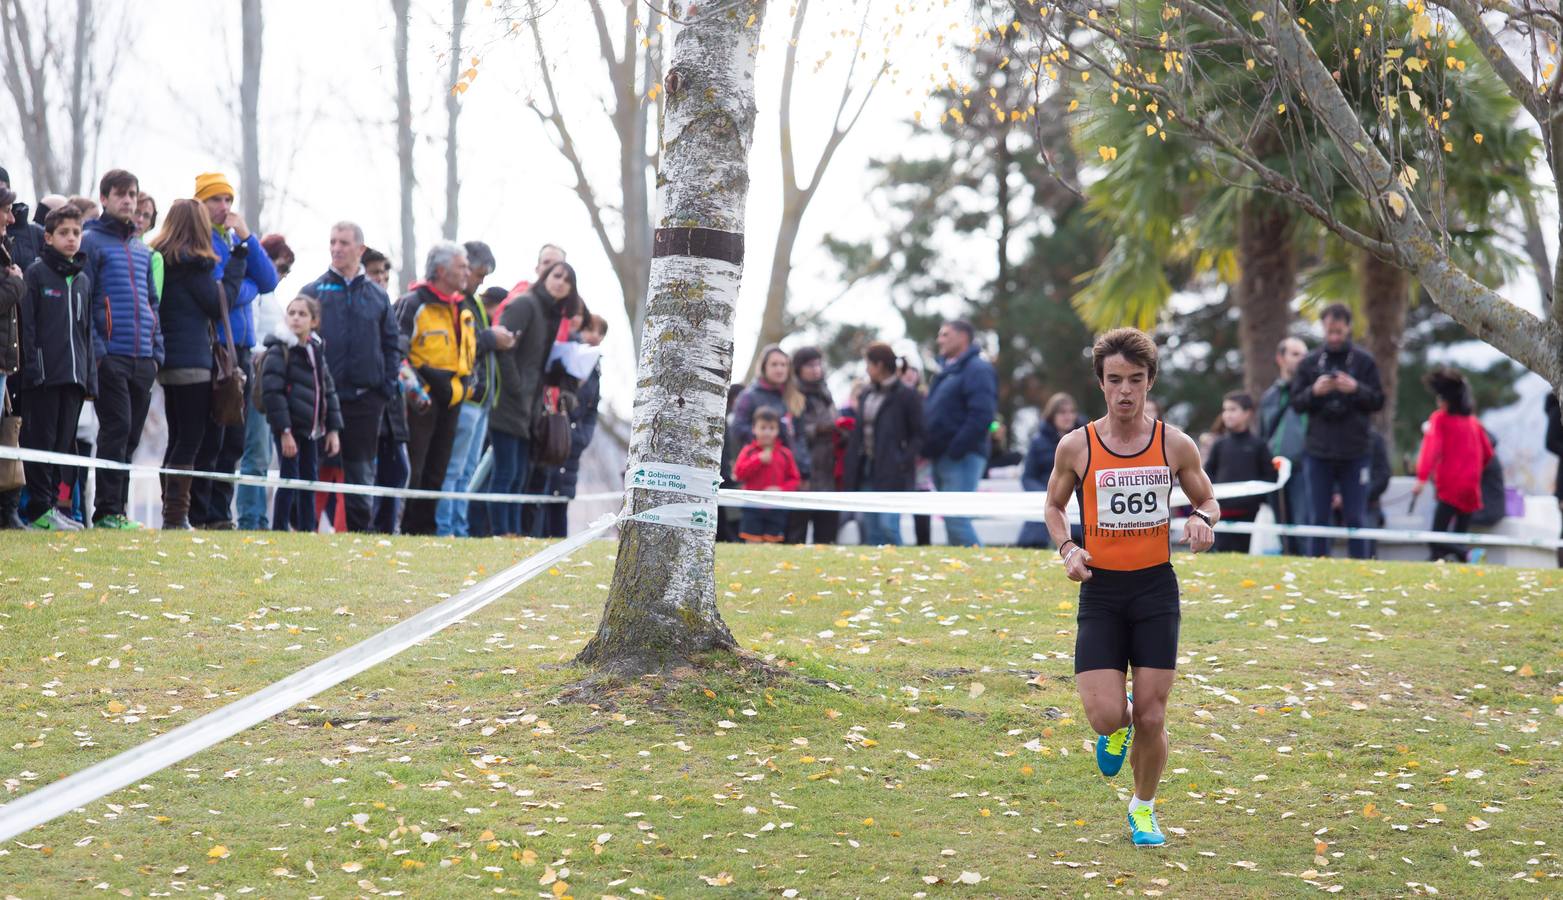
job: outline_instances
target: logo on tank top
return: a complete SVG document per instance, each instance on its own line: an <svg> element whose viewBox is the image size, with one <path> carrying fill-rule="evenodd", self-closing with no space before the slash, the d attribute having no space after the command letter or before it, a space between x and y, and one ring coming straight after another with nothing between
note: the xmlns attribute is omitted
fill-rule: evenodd
<svg viewBox="0 0 1563 900"><path fill-rule="evenodd" d="M1170 468L1163 466L1103 469L1095 472L1096 517L1095 529L1100 532L1109 532L1123 536L1151 531L1167 526L1170 521L1169 503L1172 484Z"/></svg>

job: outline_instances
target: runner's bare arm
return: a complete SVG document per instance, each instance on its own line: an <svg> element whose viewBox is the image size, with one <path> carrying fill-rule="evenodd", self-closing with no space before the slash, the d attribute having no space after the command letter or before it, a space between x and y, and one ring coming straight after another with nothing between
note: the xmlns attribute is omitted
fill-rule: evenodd
<svg viewBox="0 0 1563 900"><path fill-rule="evenodd" d="M1056 449L1054 469L1048 483L1044 515L1045 523L1053 543L1065 560L1067 574L1074 581L1088 580L1091 574L1087 565L1092 557L1072 539L1067 512L1067 506L1078 485L1086 460L1087 439L1085 429L1077 429L1064 436Z"/></svg>
<svg viewBox="0 0 1563 900"><path fill-rule="evenodd" d="M1195 510L1209 517L1209 523L1197 516L1192 516L1184 526L1185 541L1195 553L1210 549L1214 540L1212 525L1220 519L1220 506L1214 495L1213 486L1201 463L1198 447L1194 440L1181 430L1168 425L1164 439L1168 461L1175 478Z"/></svg>

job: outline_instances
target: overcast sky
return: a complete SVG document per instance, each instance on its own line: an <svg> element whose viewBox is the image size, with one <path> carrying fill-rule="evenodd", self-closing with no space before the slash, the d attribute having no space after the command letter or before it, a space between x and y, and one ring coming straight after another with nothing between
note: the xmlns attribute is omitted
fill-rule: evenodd
<svg viewBox="0 0 1563 900"><path fill-rule="evenodd" d="M399 257L399 198L394 126L394 22L388 0L264 0L265 38L261 108L262 168L268 195L259 230L284 232L299 258L285 291L298 288L326 268L328 226L346 217L362 224L369 244ZM464 96L460 130L462 189L460 240L483 239L494 248L499 265L492 282L508 286L531 272L537 247L546 240L566 246L592 309L610 318L605 398L621 414L631 407L634 362L618 284L573 188L573 176L525 101L540 84L532 42L524 32L506 38L500 4L471 0L467 41L481 74ZM134 43L121 63L92 178L115 166L133 170L162 206L192 192L196 174L218 169L238 181L238 4L153 0L135 5ZM857 129L841 148L803 225L792 284L795 302L809 306L839 291L829 259L816 248L826 230L858 236L875 227L864 203L867 162L902 148L913 112L925 109L930 78L955 57L931 35L967 26L966 4L937 0L872 0L870 43L891 47L897 69L880 87ZM736 366L745 366L754 345L780 208L776 107L784 43L791 29L791 2L772 2L759 63L758 116L748 212L748 258L736 330ZM444 213L445 93L450 4L415 0L410 53L419 186L416 196L419 255L438 237ZM544 28L571 123L591 171L614 192L617 151L599 101L608 81L583 0L561 0L548 11ZM803 40L793 114L801 164L810 166L828 132L851 43L839 33L859 26L863 0L815 2ZM900 336L900 323L885 300L867 288L842 306L853 318L885 322L887 338ZM26 201L36 194L19 140L0 127L0 159ZM972 278L984 278L986 261L974 258ZM7 97L0 120L15 117Z"/></svg>

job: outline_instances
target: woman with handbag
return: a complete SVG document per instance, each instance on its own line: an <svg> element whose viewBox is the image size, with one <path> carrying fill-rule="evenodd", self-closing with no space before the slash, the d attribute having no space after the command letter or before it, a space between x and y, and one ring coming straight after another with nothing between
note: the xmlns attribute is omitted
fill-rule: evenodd
<svg viewBox="0 0 1563 900"><path fill-rule="evenodd" d="M578 292L575 270L563 261L552 265L528 291L506 304L499 323L517 337L511 350L494 354L500 381L500 394L489 419L493 465L487 492L497 494L520 493L527 482L535 459L534 446L543 412L544 371L562 319L575 314L584 305ZM522 533L520 504L495 504L490 507L491 532L495 535L518 535ZM564 451L568 452L568 431Z"/></svg>
<svg viewBox="0 0 1563 900"><path fill-rule="evenodd" d="M25 289L22 270L13 260L5 231L14 221L11 208L17 196L7 188L0 188L0 443L14 447L19 445L20 416L12 414L6 386L8 376L20 367L19 343L20 328L17 310ZM18 500L23 477L20 460L0 460L0 530L24 528L25 524L18 515Z"/></svg>
<svg viewBox="0 0 1563 900"><path fill-rule="evenodd" d="M164 285L159 309L165 347L165 361L156 378L163 388L169 436L163 464L166 469L193 470L210 419L214 362L213 344L216 325L223 320L220 290L236 291L245 267L229 266L221 287L212 275L217 259L210 240L211 224L205 207L194 199L175 200L151 246L164 260ZM189 517L192 476L166 476L163 487L163 528L190 529Z"/></svg>

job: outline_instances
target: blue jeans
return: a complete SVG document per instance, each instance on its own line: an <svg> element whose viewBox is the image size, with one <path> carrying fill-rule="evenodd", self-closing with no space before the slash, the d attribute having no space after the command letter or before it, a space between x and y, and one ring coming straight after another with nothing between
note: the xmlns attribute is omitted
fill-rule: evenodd
<svg viewBox="0 0 1563 900"><path fill-rule="evenodd" d="M788 514L788 510L768 507L744 507L741 514L740 535L747 543L780 543L784 540Z"/></svg>
<svg viewBox="0 0 1563 900"><path fill-rule="evenodd" d="M490 432L493 454L492 472L486 494L522 494L530 472L530 439L518 437L498 430ZM521 503L488 503L491 534L495 536L517 536L521 534Z"/></svg>
<svg viewBox="0 0 1563 900"><path fill-rule="evenodd" d="M246 417L244 446L240 466L240 474L264 477L269 470L272 444L271 431L264 413L251 409ZM266 531L269 525L266 497L267 488L256 486L241 485L236 488L236 501L239 529Z"/></svg>
<svg viewBox="0 0 1563 900"><path fill-rule="evenodd" d="M1370 475L1370 457L1366 456L1354 459L1324 459L1308 456L1304 464L1311 496L1311 511L1314 523L1326 523L1330 522L1333 496L1338 491L1342 500L1341 513L1344 524L1348 527L1363 527L1365 523L1368 484ZM1371 557L1372 545L1369 540L1353 538L1348 541L1349 555L1356 560ZM1327 538L1311 538L1309 555L1319 557L1328 556L1331 540Z"/></svg>
<svg viewBox="0 0 1563 900"><path fill-rule="evenodd" d="M277 489L272 521L274 531L283 531L314 532L318 530L315 508L315 495L313 491L294 489ZM280 434L275 437L281 477L314 481L318 476L317 442L312 439L295 437L297 452L293 458L288 458L282 454Z"/></svg>
<svg viewBox="0 0 1563 900"><path fill-rule="evenodd" d="M1281 508L1277 510L1276 520L1284 524L1301 525L1316 524L1313 515L1309 473L1306 457L1301 457L1294 462L1291 477L1280 492ZM1281 541L1283 552L1290 555L1308 555L1310 538L1284 537Z"/></svg>
<svg viewBox="0 0 1563 900"><path fill-rule="evenodd" d="M375 486L398 488L406 488L409 479L410 467L405 442L396 441L388 431L378 438L374 480ZM392 497L373 497L371 524L373 531L384 534L398 534L399 519L403 501Z"/></svg>
<svg viewBox="0 0 1563 900"><path fill-rule="evenodd" d="M859 513L862 535L861 543L870 546L893 545L898 546L902 544L901 535L901 513Z"/></svg>
<svg viewBox="0 0 1563 900"><path fill-rule="evenodd" d="M472 403L462 403L456 433L453 441L450 460L441 487L442 491L466 491L481 454L489 413L488 407ZM468 536L468 500L440 500L436 512L436 536Z"/></svg>
<svg viewBox="0 0 1563 900"><path fill-rule="evenodd" d="M974 492L986 467L987 459L982 453L972 453L961 457L942 457L934 461L934 477L937 490L943 492ZM949 546L982 546L969 517L946 517L944 518Z"/></svg>

